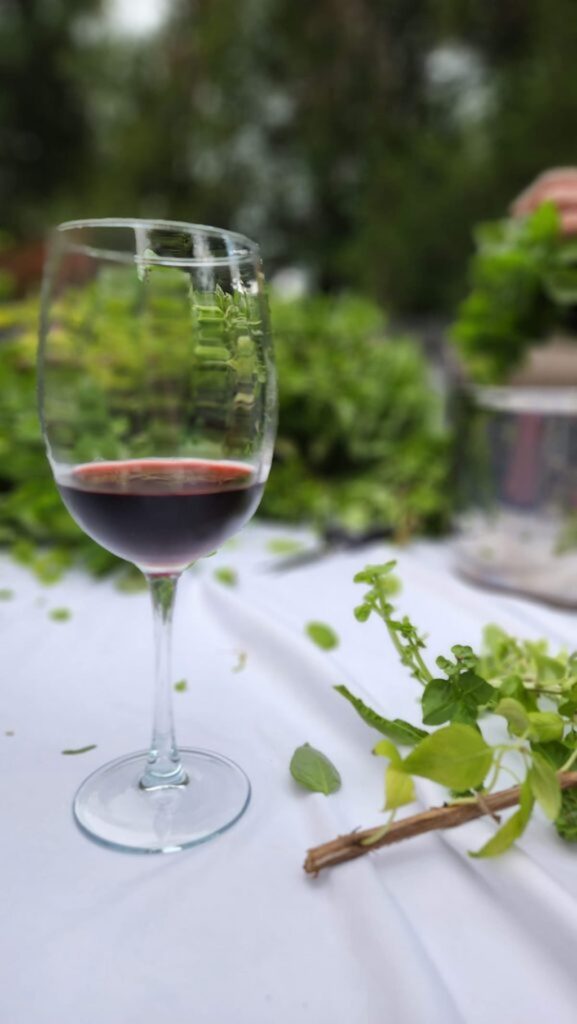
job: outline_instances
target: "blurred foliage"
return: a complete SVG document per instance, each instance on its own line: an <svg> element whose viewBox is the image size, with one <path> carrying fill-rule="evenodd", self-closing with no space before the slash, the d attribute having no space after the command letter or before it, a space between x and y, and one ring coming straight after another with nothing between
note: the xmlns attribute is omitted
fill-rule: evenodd
<svg viewBox="0 0 577 1024"><path fill-rule="evenodd" d="M500 383L520 364L531 346L545 342L555 329L574 332L577 328L577 242L561 237L559 216L555 206L545 203L528 218L504 220L483 225L476 233L477 250L471 264L471 292L461 305L451 333L463 357L467 370L475 381Z"/></svg>
<svg viewBox="0 0 577 1024"><path fill-rule="evenodd" d="M431 385L429 370L418 346L407 338L387 336L386 324L380 309L367 300L345 295L339 298L315 297L298 301L272 301L272 314L280 393L280 417L275 459L261 508L263 515L293 522L311 520L321 527L335 522L357 530L380 524L405 538L415 531L440 529L446 522L449 500L446 484L448 467L448 437L443 424L442 400Z"/></svg>
<svg viewBox="0 0 577 1024"><path fill-rule="evenodd" d="M267 415L268 388L265 364L268 342L262 327L262 296L251 288L255 274L244 270L246 287L233 293L224 290L215 271L210 284L197 280L192 272L168 266L150 265L137 274L133 266L102 263L93 281L66 289L46 305L46 337L41 350L42 410L53 459L64 464L154 456L195 457L199 444L203 457L250 459L261 447ZM221 272L223 284L228 287L225 274Z"/></svg>
<svg viewBox="0 0 577 1024"><path fill-rule="evenodd" d="M438 530L446 521L449 498L446 485L448 438L442 423L442 402L430 385L427 365L418 347L408 339L387 337L382 313L370 302L350 296L334 299L318 298L288 302L273 300L272 307L280 385L280 426L276 459L266 491L261 514L291 522L312 520L320 526L337 521L357 529L373 524L391 527L401 539L416 530ZM107 573L120 563L86 537L68 516L52 480L37 420L35 360L38 299L32 298L0 308L0 391L0 541L47 582L57 578L61 571L77 560L95 574ZM114 343L122 355L125 319L116 317ZM85 411L90 423L94 410L84 395ZM98 371L107 375L114 371L105 362Z"/></svg>
<svg viewBox="0 0 577 1024"><path fill-rule="evenodd" d="M451 311L463 292L471 225L504 212L513 196L546 166L577 163L577 138L571 130L577 114L577 26L573 0L499 0L319 0L305 5L286 0L168 0L165 21L150 35L116 34L105 15L108 4L96 0L5 0L0 5L0 141L1 145L0 196L3 224L16 240L39 237L48 222L76 216L121 214L169 216L235 227L261 240L269 269L297 263L307 268L320 290L350 288L370 295L395 312Z"/></svg>

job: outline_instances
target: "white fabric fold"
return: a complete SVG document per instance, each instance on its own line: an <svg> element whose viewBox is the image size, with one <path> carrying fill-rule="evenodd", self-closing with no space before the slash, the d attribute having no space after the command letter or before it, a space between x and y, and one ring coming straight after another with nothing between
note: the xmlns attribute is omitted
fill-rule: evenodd
<svg viewBox="0 0 577 1024"><path fill-rule="evenodd" d="M405 587L399 603L429 635L432 656L456 642L477 644L483 624L492 619L521 634L569 638L569 617L471 589L448 572L446 548L424 545L398 553L382 545L278 575L262 570L272 560L266 542L288 531L256 528L184 579L175 622L174 678L187 678L187 692L174 695L179 741L219 750L242 762L254 785L249 811L232 830L214 842L175 856L154 858L117 854L94 845L75 829L69 804L78 783L103 761L145 746L149 728L152 641L147 596L123 596L108 582L96 584L75 573L48 591L8 561L0 562L0 586L14 588L14 599L0 604L0 641L3 679L0 730L0 802L3 830L0 858L4 928L0 934L2 1019L14 1024L50 1024L77 1020L87 1024L135 1024L154 1016L206 1024L381 1024L540 1024L545 1008L556 1024L575 1024L577 1001L572 965L577 929L577 849L561 843L543 821L532 824L520 848L498 861L472 861L467 852L481 845L494 826L485 822L409 841L311 879L301 869L306 849L352 828L381 822L384 762L369 753L377 737L333 689L341 681L389 716L418 720L415 682L406 677L378 620L360 626L351 614L363 591L351 578L364 563L397 556ZM299 790L287 771L292 752L304 741L322 749L340 769L343 789L329 798ZM309 620L326 621L337 630L341 646L333 653L320 652L304 634ZM212 571L223 564L238 570L239 586L229 589L214 580ZM56 624L47 614L55 606L70 606L72 619ZM93 743L98 749L78 757L62 757L61 750ZM420 804L438 800L436 788L419 783Z"/></svg>

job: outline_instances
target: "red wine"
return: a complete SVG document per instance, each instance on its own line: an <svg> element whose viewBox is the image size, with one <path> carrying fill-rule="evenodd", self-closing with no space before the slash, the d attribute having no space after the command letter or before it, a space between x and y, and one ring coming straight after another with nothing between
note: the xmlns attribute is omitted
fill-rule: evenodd
<svg viewBox="0 0 577 1024"><path fill-rule="evenodd" d="M106 549L146 570L158 572L178 570L217 548L248 521L258 505L264 485L256 482L253 468L244 463L187 459L145 459L113 462L102 462L80 465L57 476L57 484L65 505L83 530Z"/></svg>

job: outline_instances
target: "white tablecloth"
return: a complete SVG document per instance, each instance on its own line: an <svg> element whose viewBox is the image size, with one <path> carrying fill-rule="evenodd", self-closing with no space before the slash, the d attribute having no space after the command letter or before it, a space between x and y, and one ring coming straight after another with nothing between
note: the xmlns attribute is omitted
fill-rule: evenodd
<svg viewBox="0 0 577 1024"><path fill-rule="evenodd" d="M537 1024L545 1015L556 1024L575 1024L577 1014L577 847L561 842L546 822L535 820L519 847L497 861L472 861L466 851L479 846L494 827L485 821L408 842L310 879L302 872L305 849L352 828L381 822L384 762L369 753L376 738L331 687L343 681L386 713L417 719L414 684L400 667L380 621L358 624L351 613L362 592L351 577L364 564L397 555L405 588L399 604L429 633L432 653L446 652L453 642L478 644L483 624L492 620L521 635L575 645L577 631L574 616L471 588L450 574L446 545L420 544L397 553L380 544L281 575L267 573L267 540L287 532L253 525L238 542L185 576L175 620L174 679L187 678L187 692L175 694L178 735L183 744L216 749L239 761L251 777L254 796L246 814L230 831L212 842L179 854L149 857L112 852L84 838L72 821L70 805L76 787L99 763L146 746L150 727L152 640L147 596L120 594L110 581L95 582L76 572L49 589L4 557L0 562L0 588L13 588L14 598L0 602L1 699L0 716L1 904L0 965L0 1020L9 1024L140 1024L147 1019L216 1024ZM299 790L287 771L293 749L307 740L331 757L344 777L342 790L329 798ZM304 635L304 626L311 618L331 623L341 638L336 653L323 653ZM239 586L229 589L213 578L219 565L238 569ZM423 806L439 797L426 782L418 787ZM49 612L64 605L73 612L69 621L53 621ZM95 751L64 757L61 750L95 744Z"/></svg>

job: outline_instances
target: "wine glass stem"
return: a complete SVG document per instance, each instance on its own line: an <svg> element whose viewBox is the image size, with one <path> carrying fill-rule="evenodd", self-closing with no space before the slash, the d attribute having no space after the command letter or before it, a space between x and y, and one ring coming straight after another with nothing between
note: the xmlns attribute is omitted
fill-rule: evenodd
<svg viewBox="0 0 577 1024"><path fill-rule="evenodd" d="M166 575L146 574L152 600L155 634L155 693L153 731L146 770L140 781L141 789L153 789L186 785L188 779L181 764L175 738L172 702L171 647L172 618L179 575Z"/></svg>

